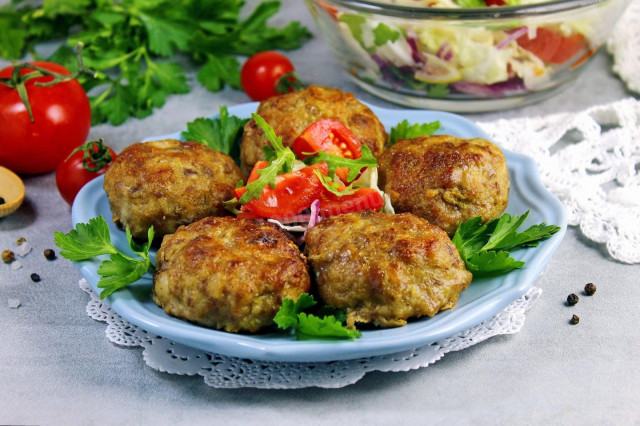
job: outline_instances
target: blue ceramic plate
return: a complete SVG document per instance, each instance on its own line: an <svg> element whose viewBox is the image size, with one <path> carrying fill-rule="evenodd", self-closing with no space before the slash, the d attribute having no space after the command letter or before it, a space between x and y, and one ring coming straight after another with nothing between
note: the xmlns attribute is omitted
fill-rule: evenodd
<svg viewBox="0 0 640 426"><path fill-rule="evenodd" d="M108 299L113 309L123 318L149 332L204 351L230 356L268 361L291 362L318 362L361 358L395 353L432 343L479 324L493 316L526 292L540 275L562 240L566 227L566 219L563 206L542 184L533 160L505 150L511 181L511 192L507 212L520 215L530 209L526 225L542 222L561 226L562 230L536 247L515 252L513 256L527 263L524 268L499 277L475 279L461 295L458 304L452 309L439 313L433 317L414 320L404 327L364 331L361 338L351 341L298 341L288 334L271 331L254 335L233 334L205 328L169 316L151 300L152 278L149 273L136 283L113 294ZM439 120L442 126L438 133L466 137L488 137L484 132L468 120L450 113L414 110L390 110L371 107L388 129L405 118L412 122L427 122ZM99 177L85 186L77 196L72 209L72 220L74 225L100 215L107 219L114 243L120 250L128 251L125 233L112 223L109 204L103 189L103 177ZM99 260L78 262L77 267L97 293ZM247 118L256 110L257 102L229 108L229 114ZM179 133L147 139L149 140L170 137L179 138Z"/></svg>

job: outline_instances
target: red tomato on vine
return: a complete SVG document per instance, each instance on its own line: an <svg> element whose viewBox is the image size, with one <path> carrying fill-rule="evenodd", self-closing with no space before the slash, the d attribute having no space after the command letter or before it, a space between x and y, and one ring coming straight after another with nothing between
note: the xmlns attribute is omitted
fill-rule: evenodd
<svg viewBox="0 0 640 426"><path fill-rule="evenodd" d="M90 141L76 148L67 159L60 163L56 172L56 184L61 195L66 202L71 205L77 194L84 185L98 176L104 174L117 155L113 150L102 143L102 139L95 141Z"/></svg>
<svg viewBox="0 0 640 426"><path fill-rule="evenodd" d="M0 164L18 173L31 174L48 172L54 170L62 160L68 156L71 151L85 141L91 125L91 110L87 96L82 87L66 68L55 63L34 61L29 63L6 67L0 71Z"/></svg>

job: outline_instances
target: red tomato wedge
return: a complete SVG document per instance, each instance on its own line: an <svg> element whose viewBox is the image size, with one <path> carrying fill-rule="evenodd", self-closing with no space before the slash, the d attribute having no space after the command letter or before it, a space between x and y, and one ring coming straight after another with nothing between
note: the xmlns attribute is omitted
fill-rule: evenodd
<svg viewBox="0 0 640 426"><path fill-rule="evenodd" d="M553 31L543 28L537 28L535 38L529 38L528 34L523 35L517 39L517 43L523 48L531 52L543 61L555 64L562 64L567 62L579 52L586 47L586 41L584 36L580 34L575 34L565 37Z"/></svg>
<svg viewBox="0 0 640 426"><path fill-rule="evenodd" d="M322 217L326 217L364 210L371 210L378 211L384 206L384 200L378 191L372 188L361 188L351 195L338 196L332 193L325 191L320 198L319 205L319 212ZM339 189L343 190L344 188Z"/></svg>
<svg viewBox="0 0 640 426"><path fill-rule="evenodd" d="M323 151L329 154L347 158L356 159L361 157L361 143L355 135L345 126L337 120L329 119L323 119L315 122L305 129L300 136L295 139L292 148L298 158L303 159L316 152ZM348 168L341 167L336 170L336 173L343 182L347 182Z"/></svg>
<svg viewBox="0 0 640 426"><path fill-rule="evenodd" d="M574 34L570 36L562 38L560 46L554 56L548 61L555 64L562 64L567 62L571 59L582 50L586 47L586 41L584 36L580 34Z"/></svg>
<svg viewBox="0 0 640 426"><path fill-rule="evenodd" d="M353 133L345 126L337 120L327 119L323 119L315 122L305 129L295 140L292 147L297 156L302 159L306 158L312 153L323 151L329 154L340 156L346 158L357 158L361 157L361 143Z"/></svg>
<svg viewBox="0 0 640 426"><path fill-rule="evenodd" d="M517 43L523 48L531 52L543 61L548 62L554 57L560 47L562 40L562 36L552 31L540 27L536 29L536 34L535 38L530 38L528 34L526 33L517 39Z"/></svg>
<svg viewBox="0 0 640 426"><path fill-rule="evenodd" d="M250 201L243 206L244 211L265 218L281 219L291 217L310 207L313 201L320 198L325 189L320 180L313 172L316 168L326 175L329 167L323 162L294 171L277 176L275 188L271 188L268 184L263 190L260 197ZM267 166L268 162L257 162L248 181L249 183L259 177L257 171ZM246 187L242 187L235 190L235 196L239 199L246 191Z"/></svg>

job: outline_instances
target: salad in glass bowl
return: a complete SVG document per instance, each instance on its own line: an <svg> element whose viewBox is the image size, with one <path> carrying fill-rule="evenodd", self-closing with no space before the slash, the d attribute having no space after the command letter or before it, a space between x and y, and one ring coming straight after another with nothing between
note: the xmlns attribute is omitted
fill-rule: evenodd
<svg viewBox="0 0 640 426"><path fill-rule="evenodd" d="M567 0L541 3L530 0L394 0L378 1L306 0L321 32L325 35L344 67L359 85L382 98L409 106L463 112L497 110L540 100L573 79L604 42L609 31L628 4L630 0Z"/></svg>

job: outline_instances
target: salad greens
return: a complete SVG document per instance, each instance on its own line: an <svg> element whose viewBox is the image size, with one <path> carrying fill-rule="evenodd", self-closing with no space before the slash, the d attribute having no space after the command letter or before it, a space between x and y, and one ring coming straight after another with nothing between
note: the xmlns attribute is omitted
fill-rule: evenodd
<svg viewBox="0 0 640 426"><path fill-rule="evenodd" d="M295 302L290 299L284 299L280 309L273 320L280 329L293 329L298 340L317 339L353 339L363 336L358 330L350 329L343 325L344 319L344 314L332 315L326 315L321 317L303 312L304 310L317 304L312 295L304 293Z"/></svg>
<svg viewBox="0 0 640 426"><path fill-rule="evenodd" d="M356 159L345 158L320 151L315 155L305 158L304 162L309 165L325 162L327 163L330 177L334 178L337 168L342 167L348 168L349 172L347 176L347 181L352 181L356 179L362 168L367 167L376 167L378 164L376 159L369 148L363 144L361 148L362 152L362 156Z"/></svg>
<svg viewBox="0 0 640 426"><path fill-rule="evenodd" d="M75 55L72 49L77 43L84 43L84 64L98 73L96 78L81 76L79 80L89 95L94 124L108 121L115 126L121 124L131 117L143 118L151 114L154 108L162 107L169 95L187 93L190 89L181 61L172 58L181 53L198 67L197 80L210 91L218 91L226 85L240 89L240 64L234 55L251 55L263 50L278 49L288 50L298 48L307 39L311 37L311 33L298 22L292 22L281 28L270 27L267 22L280 9L280 1L263 1L249 13L243 12L244 0L157 0L46 0L40 4L24 0L13 0L0 8L0 56L7 59L19 59L27 52L35 58L60 63L74 72L76 66ZM67 39L50 57L42 58L35 48L40 42Z"/></svg>
<svg viewBox="0 0 640 426"><path fill-rule="evenodd" d="M323 174L317 169L313 172L319 179L323 186L331 193L337 196L341 197L347 195L351 195L357 191L353 188L354 183L353 182L348 186L340 189L343 185L339 183L334 181L328 176Z"/></svg>
<svg viewBox="0 0 640 426"><path fill-rule="evenodd" d="M213 119L200 117L191 122L187 123L187 131L181 132L181 137L186 140L199 142L213 149L224 153L230 155L235 151L239 151L239 139L242 135L242 131L246 123L250 119L241 119L235 116L229 116L227 107L223 105L219 109L219 117Z"/></svg>
<svg viewBox="0 0 640 426"><path fill-rule="evenodd" d="M97 287L104 289L100 294L100 298L103 299L118 290L138 280L152 267L149 252L154 235L154 230L151 226L148 231L148 241L144 244L139 244L133 241L132 236L128 228L126 230L126 236L130 248L140 259L134 258L121 252L112 244L108 226L103 216L101 215L95 218L90 219L88 223L78 223L75 228L68 233L54 232L54 242L61 250L60 255L72 261L79 261L88 260L101 255L109 255L109 260L103 260L98 268L97 272L101 277Z"/></svg>
<svg viewBox="0 0 640 426"><path fill-rule="evenodd" d="M521 232L517 231L529 214L529 210L521 216L505 213L499 218L483 224L480 216L460 224L452 240L456 246L469 271L475 275L509 272L514 269L522 268L526 262L516 260L510 256L510 252L522 248L537 246L540 241L550 237L561 229L560 227L543 223L534 225Z"/></svg>
<svg viewBox="0 0 640 426"><path fill-rule="evenodd" d="M418 123L410 124L406 119L390 129L390 138L388 146L393 146L398 139L405 139L431 135L440 128L440 122L438 121L423 123Z"/></svg>
<svg viewBox="0 0 640 426"><path fill-rule="evenodd" d="M276 135L273 129L263 118L252 112L252 117L256 123L263 131L263 136L270 142L275 154L275 158L271 160L268 166L258 171L260 177L254 181L246 185L246 193L241 196L239 203L245 204L255 198L259 198L263 189L268 185L275 189L276 181L276 177L280 174L290 172L293 168L296 158L292 150L288 147L284 147L282 143L282 138Z"/></svg>

